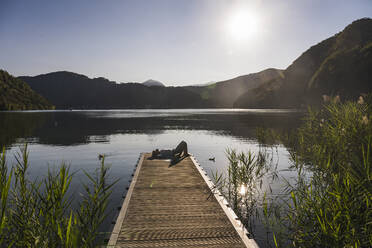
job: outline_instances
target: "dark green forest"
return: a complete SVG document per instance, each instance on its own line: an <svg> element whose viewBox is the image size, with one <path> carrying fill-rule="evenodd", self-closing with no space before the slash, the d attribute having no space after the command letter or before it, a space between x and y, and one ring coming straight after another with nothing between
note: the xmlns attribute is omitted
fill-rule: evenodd
<svg viewBox="0 0 372 248"><path fill-rule="evenodd" d="M28 84L18 78L14 77L5 71L0 70L0 110L20 110L43 109L51 109L54 107L47 100L32 90Z"/></svg>
<svg viewBox="0 0 372 248"><path fill-rule="evenodd" d="M25 81L36 91L47 98L60 109L72 108L87 109L108 109L112 108L116 109L123 108L198 108L203 106L200 96L182 87L158 87L156 86L150 87L137 83L132 83L118 84L103 78L97 78L91 79L83 75L65 71L61 71L33 77L20 77Z"/></svg>

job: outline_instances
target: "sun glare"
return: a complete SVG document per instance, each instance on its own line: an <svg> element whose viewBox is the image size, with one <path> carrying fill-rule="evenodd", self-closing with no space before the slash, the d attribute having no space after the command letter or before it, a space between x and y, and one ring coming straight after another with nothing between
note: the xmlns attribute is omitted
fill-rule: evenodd
<svg viewBox="0 0 372 248"><path fill-rule="evenodd" d="M244 196L246 192L246 187L242 184L240 187L239 194L240 192L240 195Z"/></svg>
<svg viewBox="0 0 372 248"><path fill-rule="evenodd" d="M241 40L245 40L250 39L258 33L259 26L259 22L258 17L253 13L248 12L250 11L244 10L239 10L232 14L228 20L227 25L227 29L231 38L232 38L239 41Z"/></svg>

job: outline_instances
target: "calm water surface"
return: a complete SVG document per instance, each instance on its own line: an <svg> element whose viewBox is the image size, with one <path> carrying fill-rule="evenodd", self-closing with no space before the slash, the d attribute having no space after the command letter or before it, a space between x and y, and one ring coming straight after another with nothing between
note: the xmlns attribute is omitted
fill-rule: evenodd
<svg viewBox="0 0 372 248"><path fill-rule="evenodd" d="M109 229L111 220L118 214L117 207L121 206L125 190L137 160L141 152L150 152L156 148L162 149L173 148L183 139L188 143L190 154L191 152L210 175L212 171L225 171L228 164L225 152L227 148L233 148L239 151L258 151L259 147L256 137L256 128L261 127L273 128L277 130L289 130L297 127L300 123L302 113L286 110L247 110L225 109L190 109L186 110L125 110L49 111L0 112L0 146L7 146L8 162L13 163L12 157L26 141L29 145L29 156L30 162L29 178L40 178L47 173L47 168L58 165L62 162L69 164L71 171L76 172L72 185L74 198L78 200L82 182L88 182L81 170L93 173L99 165L98 154L106 154L106 164L110 165L110 180L120 179L114 188L109 208L113 210L104 228ZM277 150L278 165L279 169L287 169L289 164L287 149L280 145ZM282 172L282 176L288 179L293 175L289 172ZM278 191L281 185L278 181L271 187ZM208 159L215 156L215 162Z"/></svg>

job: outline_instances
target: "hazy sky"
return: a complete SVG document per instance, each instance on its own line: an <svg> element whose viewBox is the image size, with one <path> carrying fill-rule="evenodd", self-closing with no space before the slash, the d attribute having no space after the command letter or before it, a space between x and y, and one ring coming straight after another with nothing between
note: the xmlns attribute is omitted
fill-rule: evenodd
<svg viewBox="0 0 372 248"><path fill-rule="evenodd" d="M118 82L142 82L150 78L161 81L167 85L181 85L196 84L223 80L273 67L278 68L285 68L304 51L322 40L339 32L354 20L372 16L372 0L248 0L244 1L224 0L135 0L131 1L101 0L42 1L38 0L0 0L0 67L17 76L24 75L35 75L62 70L72 71L92 77L102 76Z"/></svg>

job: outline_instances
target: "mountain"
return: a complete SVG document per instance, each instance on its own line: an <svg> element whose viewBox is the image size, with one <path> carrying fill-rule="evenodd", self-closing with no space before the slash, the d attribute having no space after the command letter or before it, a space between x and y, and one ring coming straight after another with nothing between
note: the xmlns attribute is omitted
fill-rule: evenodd
<svg viewBox="0 0 372 248"><path fill-rule="evenodd" d="M210 107L227 108L232 108L235 101L243 94L249 90L253 89L268 81L276 79L280 79L283 75L282 74L282 70L270 68L260 72L237 77L229 80L222 81L212 84L205 86L200 87L196 86L190 86L184 87L187 89L200 95L205 102L206 106Z"/></svg>
<svg viewBox="0 0 372 248"><path fill-rule="evenodd" d="M20 79L14 77L4 70L0 70L0 110L20 110L43 109L53 109L53 105L52 105L44 98L32 90L29 85Z"/></svg>
<svg viewBox="0 0 372 248"><path fill-rule="evenodd" d="M144 85L149 87L156 86L161 87L165 87L165 85L164 84L160 82L155 80L150 79L142 83Z"/></svg>
<svg viewBox="0 0 372 248"><path fill-rule="evenodd" d="M321 104L322 95L338 95L343 99L354 99L363 93L367 93L372 91L372 86L371 82L372 74L372 19L368 18L364 18L356 21L349 25L341 32L323 41L307 50L286 69L282 73L282 77L270 80L252 90L248 90L235 101L234 107L243 108L267 108L290 107L299 107L309 105L317 105Z"/></svg>
<svg viewBox="0 0 372 248"><path fill-rule="evenodd" d="M215 83L205 86L167 87L155 80L149 80L141 84L137 83L125 83L121 84L102 78L95 78L91 79L86 76L66 71L54 72L32 77L25 76L20 78L29 84L32 89L45 97L59 109L77 108L82 109L141 108L231 108L240 95L249 89L252 89L268 80L276 79L281 77L281 70L273 69L267 69L267 70ZM153 87L161 84L163 87Z"/></svg>
<svg viewBox="0 0 372 248"><path fill-rule="evenodd" d="M181 87L148 87L142 84L136 83L127 83L119 84L101 77L91 79L86 76L66 71L61 71L30 77L19 77L29 84L34 90L48 99L59 109L67 109L71 108L86 109L111 109L134 108L199 108L203 106L201 97L197 94L189 91Z"/></svg>
<svg viewBox="0 0 372 248"><path fill-rule="evenodd" d="M166 87L161 83L151 79L141 84L137 83L128 83L118 84L103 78L89 78L83 75L64 71L50 73L33 77L19 77L30 85L32 89L46 98L59 109L73 108L88 109L133 108L273 108L295 108L322 104L322 95L338 95L343 99L356 99L360 94L372 92L371 80L372 76L372 19L365 18L356 21L349 25L341 32L311 47L300 56L285 70L281 70L272 68L227 80L202 86ZM150 86L163 86L161 87L148 87Z"/></svg>

